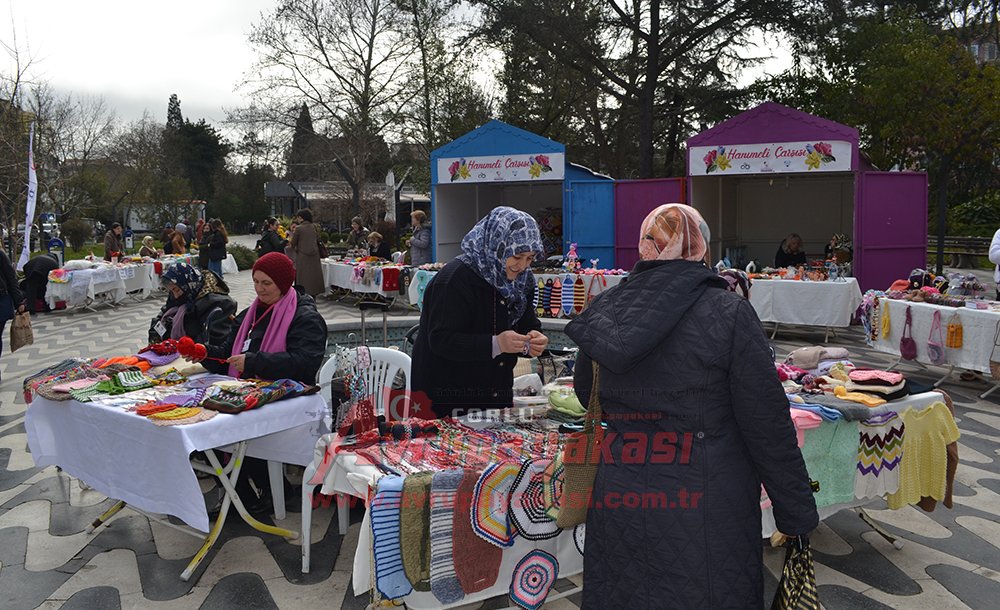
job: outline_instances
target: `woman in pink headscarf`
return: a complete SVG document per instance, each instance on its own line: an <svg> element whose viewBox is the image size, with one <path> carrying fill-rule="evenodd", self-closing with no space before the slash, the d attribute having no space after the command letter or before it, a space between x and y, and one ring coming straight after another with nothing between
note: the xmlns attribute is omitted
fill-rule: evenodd
<svg viewBox="0 0 1000 610"><path fill-rule="evenodd" d="M749 300L726 289L728 283L709 268L710 229L696 209L682 204L665 204L652 211L642 223L638 246L641 258L625 283L602 294L564 331L582 350L575 366L575 389L582 403L589 404L595 362L599 371L599 398L607 426L587 520L582 608L656 608L669 599L671 607L763 607L760 490L763 482L771 499L778 530L802 539L818 525L818 516L783 389L779 383L765 333Z"/></svg>

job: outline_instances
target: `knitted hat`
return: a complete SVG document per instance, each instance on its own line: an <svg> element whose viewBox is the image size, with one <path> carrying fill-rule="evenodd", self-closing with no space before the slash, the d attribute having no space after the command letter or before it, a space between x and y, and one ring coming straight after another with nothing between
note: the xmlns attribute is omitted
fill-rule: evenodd
<svg viewBox="0 0 1000 610"><path fill-rule="evenodd" d="M431 590L437 600L442 604L451 604L463 599L465 595L455 572L453 553L453 522L457 491L463 479L463 472L459 469L435 472L432 480L430 504L431 508L430 526L431 562L430 570L431 576Z"/></svg>
<svg viewBox="0 0 1000 610"><path fill-rule="evenodd" d="M558 576L558 562L554 556L544 551L536 549L525 555L517 565L513 573L509 594L512 601L518 605L529 610L535 610L541 607Z"/></svg>
<svg viewBox="0 0 1000 610"><path fill-rule="evenodd" d="M252 267L253 272L260 271L268 276L277 286L283 295L291 288L295 278L295 268L291 259L284 254L277 252L270 252L259 258Z"/></svg>
<svg viewBox="0 0 1000 610"><path fill-rule="evenodd" d="M453 557L456 574L464 592L469 594L485 590L496 582L504 551L499 547L481 538L473 531L470 512L471 504L468 500L472 498L480 474L473 470L465 470L463 478L457 492L453 523Z"/></svg>
<svg viewBox="0 0 1000 610"><path fill-rule="evenodd" d="M430 495L433 472L423 472L407 476L403 484L403 493L400 511L400 543L404 573L416 591L430 591L430 543L429 534L430 512Z"/></svg>
<svg viewBox="0 0 1000 610"><path fill-rule="evenodd" d="M377 590L386 598L395 599L408 595L412 590L403 569L400 545L400 510L403 482L403 477L390 475L379 479L375 494L370 504L370 512L375 573Z"/></svg>

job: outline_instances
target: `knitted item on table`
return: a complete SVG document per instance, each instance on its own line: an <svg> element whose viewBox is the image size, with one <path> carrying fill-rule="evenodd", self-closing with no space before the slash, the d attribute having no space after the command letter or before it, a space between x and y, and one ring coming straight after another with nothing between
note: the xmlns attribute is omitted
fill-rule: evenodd
<svg viewBox="0 0 1000 610"><path fill-rule="evenodd" d="M834 388L834 394L841 399L860 403L871 407L878 406L886 402L884 399L859 392L849 392L844 386L838 386Z"/></svg>
<svg viewBox="0 0 1000 610"><path fill-rule="evenodd" d="M791 408L790 411L791 418L796 431L797 444L800 449L804 443L804 431L818 427L823 423L823 418L817 414L806 410Z"/></svg>
<svg viewBox="0 0 1000 610"><path fill-rule="evenodd" d="M147 362L154 367L163 366L172 363L180 357L180 354L176 353L166 354L158 354L153 351L141 352L137 357Z"/></svg>
<svg viewBox="0 0 1000 610"><path fill-rule="evenodd" d="M90 402L93 397L101 393L97 386L100 384L95 384L86 388L77 390L70 390L69 395L75 400L79 402Z"/></svg>
<svg viewBox="0 0 1000 610"><path fill-rule="evenodd" d="M586 532L586 523L582 523L575 526L573 533L574 542L577 549L581 556L584 555Z"/></svg>
<svg viewBox="0 0 1000 610"><path fill-rule="evenodd" d="M171 369L163 373L153 377L152 382L156 385L170 386L187 382L188 378L182 375L174 369Z"/></svg>
<svg viewBox="0 0 1000 610"><path fill-rule="evenodd" d="M430 566L431 554L429 534L430 520L430 496L433 472L423 472L407 476L403 483L402 500L400 511L400 545L404 572L408 580L416 591L430 591Z"/></svg>
<svg viewBox="0 0 1000 610"><path fill-rule="evenodd" d="M871 382L875 382L879 385L895 385L903 382L904 378L902 374L897 372L871 369L855 369L849 372L850 380L857 383Z"/></svg>
<svg viewBox="0 0 1000 610"><path fill-rule="evenodd" d="M584 283L581 276L578 275L573 284L573 310L576 315L582 313L586 303L586 291Z"/></svg>
<svg viewBox="0 0 1000 610"><path fill-rule="evenodd" d="M825 423L806 434L801 451L810 478L819 482L820 490L814 494L816 505L820 507L853 501L858 450L859 429L858 422L838 421Z"/></svg>
<svg viewBox="0 0 1000 610"><path fill-rule="evenodd" d="M960 433L947 406L941 402L937 402L920 411L910 408L899 414L905 427L899 477L899 490L887 497L888 508L895 510L909 504L916 504L925 496L939 501L945 498L947 482L947 445L958 440Z"/></svg>
<svg viewBox="0 0 1000 610"><path fill-rule="evenodd" d="M153 385L150 379L144 376L141 372L133 371L121 372L116 374L116 378L119 384L130 391L147 388Z"/></svg>
<svg viewBox="0 0 1000 610"><path fill-rule="evenodd" d="M561 317L568 317L573 314L574 298L574 292L573 288L574 284L572 276L566 273L562 281Z"/></svg>
<svg viewBox="0 0 1000 610"><path fill-rule="evenodd" d="M898 491L900 470L899 465L902 459L905 427L902 419L895 413L890 412L882 416L874 417L860 424L860 437L858 449L857 472L855 480L855 497L862 499L881 497L886 494L893 494Z"/></svg>
<svg viewBox="0 0 1000 610"><path fill-rule="evenodd" d="M542 315L547 315L551 308L553 285L553 281L550 277L545 283L542 299Z"/></svg>
<svg viewBox="0 0 1000 610"><path fill-rule="evenodd" d="M454 508L453 525L453 558L456 574L463 590L467 595L490 588L496 582L503 556L503 550L479 537L472 529L471 520L471 501L480 474L473 470L465 470L456 496L458 500Z"/></svg>
<svg viewBox="0 0 1000 610"><path fill-rule="evenodd" d="M462 482L463 474L461 469L435 472L432 480L430 504L430 524L429 529L431 549L430 580L431 591L441 604L449 604L457 602L465 597L455 571L453 555L453 521L457 490Z"/></svg>
<svg viewBox="0 0 1000 610"><path fill-rule="evenodd" d="M835 409L819 404L809 404L807 401L810 395L803 396L789 396L790 402L789 404L792 409L801 409L816 414L826 421L836 421L842 418L840 412Z"/></svg>
<svg viewBox="0 0 1000 610"><path fill-rule="evenodd" d="M854 402L842 400L830 394L813 394L808 396L808 402L811 404L820 405L837 410L843 417L849 421L864 421L888 413L895 412L887 405L880 405L876 407L870 407Z"/></svg>
<svg viewBox="0 0 1000 610"><path fill-rule="evenodd" d="M520 468L519 464L510 462L491 464L485 469L477 482L472 499L471 525L475 533L488 542L501 547L508 547L514 544L515 533L509 522L509 497Z"/></svg>
<svg viewBox="0 0 1000 610"><path fill-rule="evenodd" d="M175 426L191 424L209 420L215 417L219 413L208 410L195 408L196 412L192 415L182 418L178 417L167 419L156 418L152 416L148 418L157 426Z"/></svg>
<svg viewBox="0 0 1000 610"><path fill-rule="evenodd" d="M396 292L399 290L400 280L400 269L397 267L386 267L382 269L382 277L381 286L383 291L387 293L392 292Z"/></svg>
<svg viewBox="0 0 1000 610"><path fill-rule="evenodd" d="M531 551L522 558L513 571L509 595L514 603L528 610L536 610L543 605L548 594L558 577L558 562L554 556L544 551L536 549Z"/></svg>
<svg viewBox="0 0 1000 610"><path fill-rule="evenodd" d="M562 297L562 285L560 280L557 276L553 281L551 294L551 298L549 311L553 317L559 317L561 309Z"/></svg>
<svg viewBox="0 0 1000 610"><path fill-rule="evenodd" d="M848 381L845 386L846 391L850 392L852 391L876 393L883 396L897 392L904 389L906 385L905 380L893 385L871 382L864 383Z"/></svg>
<svg viewBox="0 0 1000 610"><path fill-rule="evenodd" d="M565 477L565 468L560 454L556 454L542 474L542 482L543 486L542 491L545 510L546 515L553 520L558 518L561 502Z"/></svg>
<svg viewBox="0 0 1000 610"><path fill-rule="evenodd" d="M57 384L52 386L51 389L56 392L68 393L73 390L82 390L90 387L101 381L105 381L109 378L104 375L99 375L96 377L84 378Z"/></svg>
<svg viewBox="0 0 1000 610"><path fill-rule="evenodd" d="M404 573L402 555L400 547L400 509L404 477L389 475L379 479L369 509L372 532L372 543L374 562L376 587L383 596L390 599L397 599L412 592L412 587Z"/></svg>
<svg viewBox="0 0 1000 610"><path fill-rule="evenodd" d="M519 471L509 497L509 517L513 526L520 535L529 540L542 540L556 537L561 530L553 519L547 515L543 491L543 472L551 462L551 458L527 460Z"/></svg>
<svg viewBox="0 0 1000 610"><path fill-rule="evenodd" d="M544 315L544 310L542 307L542 295L545 290L545 284L544 280L538 279L536 288L534 294L534 307L536 311L536 315L540 317Z"/></svg>

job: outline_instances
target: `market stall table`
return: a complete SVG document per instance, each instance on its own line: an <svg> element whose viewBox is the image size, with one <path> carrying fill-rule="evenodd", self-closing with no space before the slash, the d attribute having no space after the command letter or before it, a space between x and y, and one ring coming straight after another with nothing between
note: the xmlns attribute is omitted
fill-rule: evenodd
<svg viewBox="0 0 1000 610"><path fill-rule="evenodd" d="M152 264L145 263L119 266L101 266L91 269L79 269L71 271L68 282L55 282L50 279L47 285L46 298L50 308L55 308L57 302L64 302L71 307L88 307L101 300L113 304L121 302L130 295L146 299L157 287L158 283Z"/></svg>
<svg viewBox="0 0 1000 610"><path fill-rule="evenodd" d="M772 334L772 339L781 324L825 327L827 341L831 328L850 326L852 318L862 300L862 295L856 278L846 278L842 281L824 281L820 282L792 280L762 279L753 279L750 300L762 322L771 322L775 324Z"/></svg>
<svg viewBox="0 0 1000 610"><path fill-rule="evenodd" d="M912 322L912 335L917 346L915 363L922 365L933 364L928 356L927 345L931 333L934 311L939 312L943 337L951 317L956 313L961 322L963 339L961 348L945 348L947 373L934 384L939 385L949 378L956 367L990 374L990 361L994 346L994 339L1000 326L1000 312L992 309L974 309L967 307L953 307L881 297L874 322L877 335L872 343L874 350L898 356L897 365L902 361L899 346L905 322L906 308L910 307ZM890 331L887 337L881 336L882 320L885 311L889 311ZM1000 386L995 385L979 397L984 398Z"/></svg>
<svg viewBox="0 0 1000 610"><path fill-rule="evenodd" d="M323 419L328 410L322 397L315 394L271 403L236 415L221 413L206 421L180 426L157 426L145 418L117 407L74 401L52 401L37 396L27 410L25 423L30 451L37 467L55 465L109 497L121 500L107 515L125 503L143 511L164 515L173 515L201 532L210 532L207 508L189 457L193 451L205 451L210 460L214 455L210 450L236 445L232 452L238 457L232 463L239 464L241 454L277 462L307 465L311 462L315 441L327 430ZM181 577L186 580L194 571L220 530L225 518L226 504L203 547ZM282 485L271 482L275 503L283 506ZM298 534L266 525L264 531L294 537ZM223 479L220 471L208 470ZM278 470L271 467L272 479Z"/></svg>
<svg viewBox="0 0 1000 610"><path fill-rule="evenodd" d="M384 265L372 267L373 275L377 276L360 281L356 276L357 265L333 261L329 259L321 260L325 286L344 289L355 293L376 294L388 298L394 298L400 296L398 289L385 290L381 273L382 269L392 269L397 275L396 286L399 282L399 273L404 266L390 265Z"/></svg>

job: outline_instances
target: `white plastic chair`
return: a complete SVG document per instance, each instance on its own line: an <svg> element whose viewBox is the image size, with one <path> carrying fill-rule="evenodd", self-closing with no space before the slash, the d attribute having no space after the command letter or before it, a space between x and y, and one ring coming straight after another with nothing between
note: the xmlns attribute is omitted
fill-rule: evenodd
<svg viewBox="0 0 1000 610"><path fill-rule="evenodd" d="M391 259L394 264L401 264L404 259L404 254L402 251L398 251L391 254Z"/></svg>
<svg viewBox="0 0 1000 610"><path fill-rule="evenodd" d="M377 414L384 414L390 408L391 419L397 416L405 418L409 416L409 395L411 388L411 359L406 353L393 349L373 347L369 348L371 356L371 364L363 371L362 376L369 391ZM322 455L334 439L337 432L320 437L316 446L320 451L320 457L314 456L313 462L307 467L303 476L301 518L302 564L302 573L310 573L312 497L316 486L308 483L317 472ZM402 413L391 408L390 393L397 373L402 370L405 376L405 393L402 399ZM347 496L339 492L336 497L339 534L346 535L349 523L349 508ZM318 385L323 393L330 386L337 371L337 358L331 357L324 364L319 373Z"/></svg>

